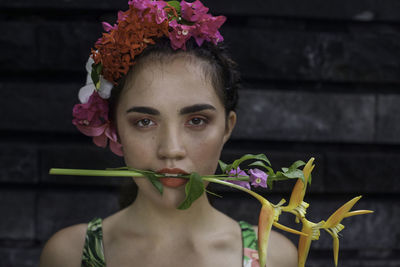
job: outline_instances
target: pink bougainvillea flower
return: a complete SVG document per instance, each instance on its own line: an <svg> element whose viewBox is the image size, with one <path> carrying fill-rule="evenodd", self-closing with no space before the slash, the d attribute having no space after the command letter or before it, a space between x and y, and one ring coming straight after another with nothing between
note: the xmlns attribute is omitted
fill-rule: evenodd
<svg viewBox="0 0 400 267"><path fill-rule="evenodd" d="M210 9L206 7L198 0L192 3L189 3L185 1L181 1L181 6L182 18L188 21L192 22L196 22L200 20L205 15L206 15L209 10Z"/></svg>
<svg viewBox="0 0 400 267"><path fill-rule="evenodd" d="M236 170L234 169L230 170L229 173L230 177L248 177L248 175L242 170L241 170L239 166ZM248 181L238 181L230 180L231 183L236 184L245 188L250 189L250 185Z"/></svg>
<svg viewBox="0 0 400 267"><path fill-rule="evenodd" d="M128 16L129 15L125 14L126 13L122 11L118 11L118 19L117 21L118 23L125 20Z"/></svg>
<svg viewBox="0 0 400 267"><path fill-rule="evenodd" d="M256 168L255 169L251 169L249 170L250 178L251 185L255 187L262 187L267 188L267 181L268 175L264 172Z"/></svg>
<svg viewBox="0 0 400 267"><path fill-rule="evenodd" d="M164 9L167 5L167 3L163 1L140 0L139 0L132 0L127 3L142 12L142 15L145 14L144 17L148 20L152 20L153 16L155 17L157 24L161 24L162 22L168 18L166 13ZM144 11L148 10L148 12Z"/></svg>
<svg viewBox="0 0 400 267"><path fill-rule="evenodd" d="M212 42L215 44L224 40L222 36L218 30L226 20L226 17L222 16L220 16L214 17L208 14L203 16L202 20L198 22L195 24L196 28L193 34L194 37L196 41L199 46L205 41Z"/></svg>
<svg viewBox="0 0 400 267"><path fill-rule="evenodd" d="M101 127L103 125L108 121L108 101L100 97L98 93L95 90L90 97L87 103L80 104L76 104L73 109L73 124L79 127L81 126L91 128Z"/></svg>
<svg viewBox="0 0 400 267"><path fill-rule="evenodd" d="M118 143L116 131L114 127L111 127L109 123L108 123L104 131L101 135L93 137L93 141L97 146L105 148L109 142L110 148L110 150L114 153L119 156L123 156L122 148L121 144Z"/></svg>
<svg viewBox="0 0 400 267"><path fill-rule="evenodd" d="M106 22L102 22L103 29L107 32L111 32L109 31L113 30L117 28L117 26L115 23L113 27L111 24L110 24Z"/></svg>
<svg viewBox="0 0 400 267"><path fill-rule="evenodd" d="M100 97L98 93L95 90L90 97L87 103L80 104L76 104L73 109L73 124L85 135L93 137L93 142L97 145L101 147L106 147L109 139L110 141L110 148L116 155L122 156L121 145L118 143L115 129L111 127L111 123L108 119L108 105L107 100Z"/></svg>
<svg viewBox="0 0 400 267"><path fill-rule="evenodd" d="M110 32L112 30L116 30L118 26L119 25L115 24L113 26L107 22L102 22L103 29L107 32ZM118 16L117 23L119 23L125 20L127 16L123 11L118 11Z"/></svg>
<svg viewBox="0 0 400 267"><path fill-rule="evenodd" d="M184 25L180 24L175 20L172 20L169 25L172 29L169 34L169 37L171 41L171 45L173 49L178 50L176 49L181 49L186 50L186 45L185 45L188 39L192 36L192 32L195 28L195 26Z"/></svg>
<svg viewBox="0 0 400 267"><path fill-rule="evenodd" d="M130 0L129 2L128 0L128 5L131 5L137 9L141 10L142 11L146 9L150 6L151 6L151 2L153 1L149 0Z"/></svg>
<svg viewBox="0 0 400 267"><path fill-rule="evenodd" d="M155 15L156 21L157 24L161 24L163 21L168 19L168 17L167 13L164 8L166 7L166 3L163 1L154 1L153 3L154 7L155 7L151 13Z"/></svg>

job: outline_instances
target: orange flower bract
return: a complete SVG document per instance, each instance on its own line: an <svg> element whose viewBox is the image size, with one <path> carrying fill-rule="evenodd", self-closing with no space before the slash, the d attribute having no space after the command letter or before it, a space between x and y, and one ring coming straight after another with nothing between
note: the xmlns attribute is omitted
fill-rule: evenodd
<svg viewBox="0 0 400 267"><path fill-rule="evenodd" d="M157 24L154 14L148 13L148 10L142 13L141 11L129 5L129 9L123 13L124 19L119 22L116 28L112 29L107 33L103 33L103 35L97 42L94 49L92 49L92 54L95 64L101 63L103 66L103 72L102 74L106 80L114 82L115 85L119 79L128 72L130 67L134 64L135 57L141 53L146 48L148 44L154 44L156 39L164 36L168 36L168 21L166 20L159 24Z"/></svg>

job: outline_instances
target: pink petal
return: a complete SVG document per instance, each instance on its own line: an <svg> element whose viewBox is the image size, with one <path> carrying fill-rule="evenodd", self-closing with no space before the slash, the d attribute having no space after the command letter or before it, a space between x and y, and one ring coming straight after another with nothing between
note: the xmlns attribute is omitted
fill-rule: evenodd
<svg viewBox="0 0 400 267"><path fill-rule="evenodd" d="M123 155L122 145L117 142L111 141L110 142L110 150L115 154L122 157Z"/></svg>
<svg viewBox="0 0 400 267"><path fill-rule="evenodd" d="M104 133L103 135L93 137L93 142L98 146L104 148L107 146L107 138Z"/></svg>
<svg viewBox="0 0 400 267"><path fill-rule="evenodd" d="M107 124L104 124L97 127L93 127L80 125L79 124L75 126L77 127L79 131L88 136L99 136L103 134L107 126Z"/></svg>
<svg viewBox="0 0 400 267"><path fill-rule="evenodd" d="M113 26L106 22L102 22L103 29L107 32L109 32L113 29L117 27L115 26Z"/></svg>

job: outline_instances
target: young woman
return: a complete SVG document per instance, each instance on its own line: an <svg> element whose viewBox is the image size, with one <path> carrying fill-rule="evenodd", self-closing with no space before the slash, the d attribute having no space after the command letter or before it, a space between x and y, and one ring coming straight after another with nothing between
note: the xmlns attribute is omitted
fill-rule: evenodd
<svg viewBox="0 0 400 267"><path fill-rule="evenodd" d="M169 176L196 172L202 175L213 174L216 170L223 145L228 140L236 122L235 108L237 100L238 79L233 63L226 54L220 42L223 37L219 35L220 17L212 17L198 0L193 3L181 2L180 7L161 1L137 1L129 1L130 10L119 14L118 25L108 25L109 35L103 35L93 52L94 64L89 64L88 71L96 72L96 64L102 63L103 70L99 79L94 78L93 83L104 83L99 89L89 91L80 108L90 105L99 109L90 114L104 113L99 121L82 119L80 111L74 110L75 118L74 122L82 132L93 137L97 145L109 142L112 150L117 154L123 154L126 165L137 169L150 170ZM72 226L59 231L46 243L41 256L40 267L87 266L200 266L258 266L257 257L249 247L254 246L256 229L243 222L239 223L213 208L204 194L185 210L176 209L184 199L186 179L165 177L160 179L164 187L162 196L147 178L133 178L139 189L136 199L130 206L103 220L97 219L89 223ZM119 62L133 62L121 77L113 71L127 68L113 68L114 61L108 65L107 57L97 58L108 44L107 37L112 36L113 40L118 40L125 28L138 22L152 21L154 27L142 27L143 32L152 32L164 22L168 30L156 38L140 37L139 42L143 47L132 57ZM270 237L267 261L267 267L297 266L297 253L293 243L273 230ZM108 81L115 85L107 102L99 95L106 95ZM115 46L113 52L125 49L121 46ZM187 21L191 23L176 24L172 21ZM210 26L216 25L214 32L210 32ZM208 34L202 31L207 23ZM85 98L83 91L79 98Z"/></svg>

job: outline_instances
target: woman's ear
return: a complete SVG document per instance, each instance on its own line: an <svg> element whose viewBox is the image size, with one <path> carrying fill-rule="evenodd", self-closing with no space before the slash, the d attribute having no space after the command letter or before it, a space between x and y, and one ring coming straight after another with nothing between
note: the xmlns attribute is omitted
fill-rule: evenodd
<svg viewBox="0 0 400 267"><path fill-rule="evenodd" d="M226 119L226 124L225 133L223 139L223 143L225 144L228 139L229 139L232 132L236 124L236 121L237 117L235 112L234 111L230 111Z"/></svg>

